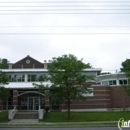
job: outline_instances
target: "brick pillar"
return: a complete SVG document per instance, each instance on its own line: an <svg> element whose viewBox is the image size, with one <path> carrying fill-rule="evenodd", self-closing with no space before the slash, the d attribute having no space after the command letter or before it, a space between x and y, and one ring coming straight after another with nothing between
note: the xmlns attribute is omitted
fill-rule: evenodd
<svg viewBox="0 0 130 130"><path fill-rule="evenodd" d="M18 91L17 90L13 90L13 106L18 106Z"/></svg>
<svg viewBox="0 0 130 130"><path fill-rule="evenodd" d="M0 110L2 110L2 100L0 98Z"/></svg>
<svg viewBox="0 0 130 130"><path fill-rule="evenodd" d="M45 97L45 105L46 107L50 107L50 98L49 97Z"/></svg>
<svg viewBox="0 0 130 130"><path fill-rule="evenodd" d="M50 97L45 97L45 107L50 107ZM45 93L46 93L50 90L46 90Z"/></svg>

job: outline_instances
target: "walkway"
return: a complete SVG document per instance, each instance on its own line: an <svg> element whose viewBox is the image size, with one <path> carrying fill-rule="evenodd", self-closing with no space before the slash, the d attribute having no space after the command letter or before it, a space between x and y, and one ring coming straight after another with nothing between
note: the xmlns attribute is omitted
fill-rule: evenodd
<svg viewBox="0 0 130 130"><path fill-rule="evenodd" d="M9 120L8 124L38 124L39 120L37 119L14 119L10 121Z"/></svg>

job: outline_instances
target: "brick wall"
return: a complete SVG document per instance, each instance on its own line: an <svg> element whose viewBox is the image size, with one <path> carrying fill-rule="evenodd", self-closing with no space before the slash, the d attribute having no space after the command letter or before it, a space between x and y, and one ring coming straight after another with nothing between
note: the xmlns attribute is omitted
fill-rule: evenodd
<svg viewBox="0 0 130 130"><path fill-rule="evenodd" d="M111 108L112 104L111 103L111 91L110 87L100 86L92 86L94 95L95 96L87 97L86 100L80 100L76 101L78 100L73 100L71 103L71 109L83 109L98 108ZM67 102L64 102L62 105L62 109L67 109Z"/></svg>
<svg viewBox="0 0 130 130"><path fill-rule="evenodd" d="M86 100L73 100L71 103L71 109L86 109L103 108L119 108L130 107L130 97L126 95L126 93L123 88L122 88L119 86L92 86L94 95L95 96L89 97L88 96ZM67 102L64 102L62 105L62 109L67 109Z"/></svg>
<svg viewBox="0 0 130 130"><path fill-rule="evenodd" d="M111 87L111 94L112 104L112 108L121 108L130 107L130 96L127 96L127 95L123 88L119 86L115 86Z"/></svg>

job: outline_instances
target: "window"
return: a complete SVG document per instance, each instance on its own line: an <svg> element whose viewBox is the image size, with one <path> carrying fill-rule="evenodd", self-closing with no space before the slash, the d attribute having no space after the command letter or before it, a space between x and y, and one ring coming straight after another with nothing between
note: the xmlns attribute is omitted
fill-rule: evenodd
<svg viewBox="0 0 130 130"><path fill-rule="evenodd" d="M127 85L128 83L128 81L126 80L119 80L119 84L122 85Z"/></svg>
<svg viewBox="0 0 130 130"><path fill-rule="evenodd" d="M10 83L11 81L11 75L8 75L9 81Z"/></svg>
<svg viewBox="0 0 130 130"><path fill-rule="evenodd" d="M116 85L116 83L117 85L116 80L110 80L109 83L109 85Z"/></svg>
<svg viewBox="0 0 130 130"><path fill-rule="evenodd" d="M41 81L45 81L44 75L28 75L28 82ZM46 75L45 74L45 76L46 76Z"/></svg>
<svg viewBox="0 0 130 130"><path fill-rule="evenodd" d="M9 79L9 82L24 82L25 80L25 75L19 75L21 74L17 75L8 75Z"/></svg>
<svg viewBox="0 0 130 130"><path fill-rule="evenodd" d="M56 105L60 105L60 103L59 99L55 98L54 97L51 101L52 106Z"/></svg>
<svg viewBox="0 0 130 130"><path fill-rule="evenodd" d="M28 82L36 81L36 75L28 75Z"/></svg>
<svg viewBox="0 0 130 130"><path fill-rule="evenodd" d="M86 97L91 96L93 96L93 88L88 88L88 92L86 93L83 89L82 94L82 96Z"/></svg>
<svg viewBox="0 0 130 130"><path fill-rule="evenodd" d="M25 80L25 75L17 75L17 79L15 79L19 82L24 82Z"/></svg>
<svg viewBox="0 0 130 130"><path fill-rule="evenodd" d="M108 81L102 81L102 85L109 85Z"/></svg>

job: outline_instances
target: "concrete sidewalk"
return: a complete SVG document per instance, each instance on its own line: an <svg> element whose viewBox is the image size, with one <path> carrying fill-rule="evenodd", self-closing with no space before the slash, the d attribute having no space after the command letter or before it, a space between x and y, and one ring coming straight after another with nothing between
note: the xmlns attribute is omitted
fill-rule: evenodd
<svg viewBox="0 0 130 130"><path fill-rule="evenodd" d="M37 119L14 119L10 121L6 124L38 124L39 120Z"/></svg>

